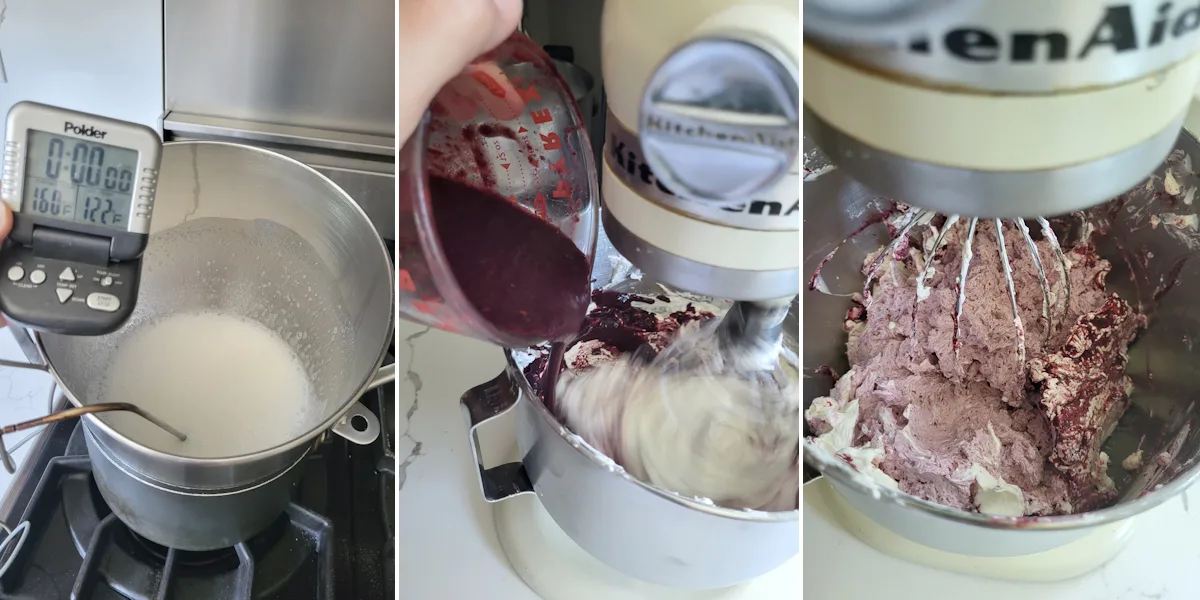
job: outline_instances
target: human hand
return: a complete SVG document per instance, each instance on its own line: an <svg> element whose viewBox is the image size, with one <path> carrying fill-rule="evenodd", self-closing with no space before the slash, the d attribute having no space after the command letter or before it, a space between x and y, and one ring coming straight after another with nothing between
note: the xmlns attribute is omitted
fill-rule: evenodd
<svg viewBox="0 0 1200 600"><path fill-rule="evenodd" d="M13 214L7 204L0 202L0 244L2 244L9 234L13 223ZM5 327L7 324L3 317L0 317L0 328Z"/></svg>
<svg viewBox="0 0 1200 600"><path fill-rule="evenodd" d="M399 0L398 56L400 70L398 130L399 144L403 145L440 89L473 60L501 43L518 27L522 11L522 0Z"/></svg>

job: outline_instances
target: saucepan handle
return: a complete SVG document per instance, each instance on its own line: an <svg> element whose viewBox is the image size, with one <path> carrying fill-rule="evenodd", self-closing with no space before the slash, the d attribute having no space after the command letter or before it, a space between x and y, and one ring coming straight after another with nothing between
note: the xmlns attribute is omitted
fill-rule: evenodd
<svg viewBox="0 0 1200 600"><path fill-rule="evenodd" d="M372 443L378 438L380 431L380 425L377 416L360 402L356 401L335 425L331 428L332 432L355 444L368 445ZM396 367L393 363L380 367L364 391L368 391L385 384L393 382L396 378ZM363 428L357 428L356 424Z"/></svg>
<svg viewBox="0 0 1200 600"><path fill-rule="evenodd" d="M469 440L471 452L478 469L481 490L486 502L498 502L514 496L535 492L526 470L521 462L513 462L486 469L479 448L477 429L489 421L506 413L515 406L519 398L519 391L507 374L503 372L492 380L472 388L461 396L460 403L469 425Z"/></svg>

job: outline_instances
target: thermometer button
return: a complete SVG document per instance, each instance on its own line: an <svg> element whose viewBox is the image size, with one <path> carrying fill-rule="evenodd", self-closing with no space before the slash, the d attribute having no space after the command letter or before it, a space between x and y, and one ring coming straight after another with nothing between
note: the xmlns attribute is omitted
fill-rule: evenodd
<svg viewBox="0 0 1200 600"><path fill-rule="evenodd" d="M116 312L120 307L120 300L115 296L110 294L97 292L87 295L86 303L89 308L105 312Z"/></svg>
<svg viewBox="0 0 1200 600"><path fill-rule="evenodd" d="M38 269L30 272L30 280L34 285L39 285L45 282L46 278L46 274L42 269Z"/></svg>
<svg viewBox="0 0 1200 600"><path fill-rule="evenodd" d="M59 301L64 304L70 299L73 294L73 290L66 288L57 288L56 291Z"/></svg>
<svg viewBox="0 0 1200 600"><path fill-rule="evenodd" d="M8 270L7 275L10 281L16 282L21 280L24 276L24 269L19 266L13 266Z"/></svg>
<svg viewBox="0 0 1200 600"><path fill-rule="evenodd" d="M72 282L76 280L75 274L71 268L67 267L60 273L58 277L60 281Z"/></svg>

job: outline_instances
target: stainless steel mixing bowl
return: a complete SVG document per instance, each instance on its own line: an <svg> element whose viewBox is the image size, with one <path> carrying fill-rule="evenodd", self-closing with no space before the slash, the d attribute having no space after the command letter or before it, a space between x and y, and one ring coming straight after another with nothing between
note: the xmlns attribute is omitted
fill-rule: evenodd
<svg viewBox="0 0 1200 600"><path fill-rule="evenodd" d="M1200 365L1192 345L1200 336L1200 316L1192 308L1200 291L1200 266L1192 259L1200 248L1193 198L1200 183L1190 165L1200 165L1200 143L1186 131L1179 136L1175 152L1149 178L1123 196L1080 215L1064 218L1070 225L1064 244L1077 237L1083 222L1108 230L1098 243L1097 252L1113 264L1108 286L1149 316L1149 327L1132 346L1127 371L1134 383L1131 406L1103 448L1111 458L1109 472L1120 493L1113 506L1080 514L1019 518L984 515L948 508L875 485L842 461L805 441L804 462L828 478L835 489L852 505L888 529L931 548L976 556L1017 556L1052 548L1085 536L1099 526L1135 516L1179 494L1199 476L1200 438L1196 428L1194 398L1200 379ZM834 246L890 203L835 169L804 182L804 269L811 276ZM823 365L843 374L848 369L843 326L850 298L805 290L803 316L803 393L806 406L831 390L832 380L820 372ZM863 257L887 241L886 227L876 224L842 247L820 271L833 294L861 291ZM1132 475L1121 467L1122 462L1141 442L1145 466ZM816 150L806 142L805 157Z"/></svg>
<svg viewBox="0 0 1200 600"><path fill-rule="evenodd" d="M470 427L471 444L485 500L496 503L519 494L536 493L543 506L568 536L594 557L628 576L668 587L684 589L714 589L748 581L778 567L798 553L798 511L766 512L723 508L698 499L684 497L635 479L562 425L533 390L522 369L542 351L537 349L507 350L507 369L493 380L471 389L460 399ZM476 441L476 428L515 408L522 461L485 469ZM611 248L602 236L594 280L603 283L625 272L604 259ZM666 291L654 282L629 279L606 288L652 295ZM784 324L784 345L794 350L797 342L798 306L795 302ZM730 303L714 301L719 310L726 310Z"/></svg>
<svg viewBox="0 0 1200 600"><path fill-rule="evenodd" d="M117 515L131 528L157 543L185 550L206 550L233 545L261 531L284 510L300 470L294 468L328 429L358 444L374 442L380 429L374 414L356 401L365 390L394 379L394 366L379 368L393 338L394 278L387 250L370 220L350 196L312 168L276 153L240 145L212 142L178 142L165 145L150 241L143 260L142 282L134 314L120 330L105 336L79 337L43 334L38 337L42 363L75 406L104 402L104 382L111 358L130 334L162 317L180 313L210 311L253 320L271 330L290 346L303 364L315 393L308 408L303 432L282 443L264 441L256 452L217 458L195 458L159 451L124 435L119 418L129 415L91 414L82 418L98 487ZM223 416L230 420L245 418L236 413ZM176 423L186 434L190 423Z"/></svg>

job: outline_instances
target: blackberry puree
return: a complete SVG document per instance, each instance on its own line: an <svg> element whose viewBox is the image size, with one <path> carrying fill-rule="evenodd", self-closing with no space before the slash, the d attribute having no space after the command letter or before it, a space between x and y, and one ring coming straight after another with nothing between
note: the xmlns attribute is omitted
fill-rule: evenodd
<svg viewBox="0 0 1200 600"><path fill-rule="evenodd" d="M705 321L715 317L714 313L699 309L689 302L683 310L660 316L634 305L635 301L644 305L671 301L667 296L648 296L595 289L591 294L591 301L595 306L587 315L577 337L567 344L556 344L524 368L525 377L550 410L554 411L553 390L559 374L566 369L583 370L628 354L640 360L649 361L668 344L678 330L687 323ZM578 347L579 351L570 365L562 360L563 354ZM551 364L559 366L552 371L546 368Z"/></svg>
<svg viewBox="0 0 1200 600"><path fill-rule="evenodd" d="M590 286L590 261L558 228L519 206L495 194L439 177L430 177L429 182L434 226L451 271L467 299L480 315L500 331L517 338L558 341L571 340L579 332L588 307Z"/></svg>

